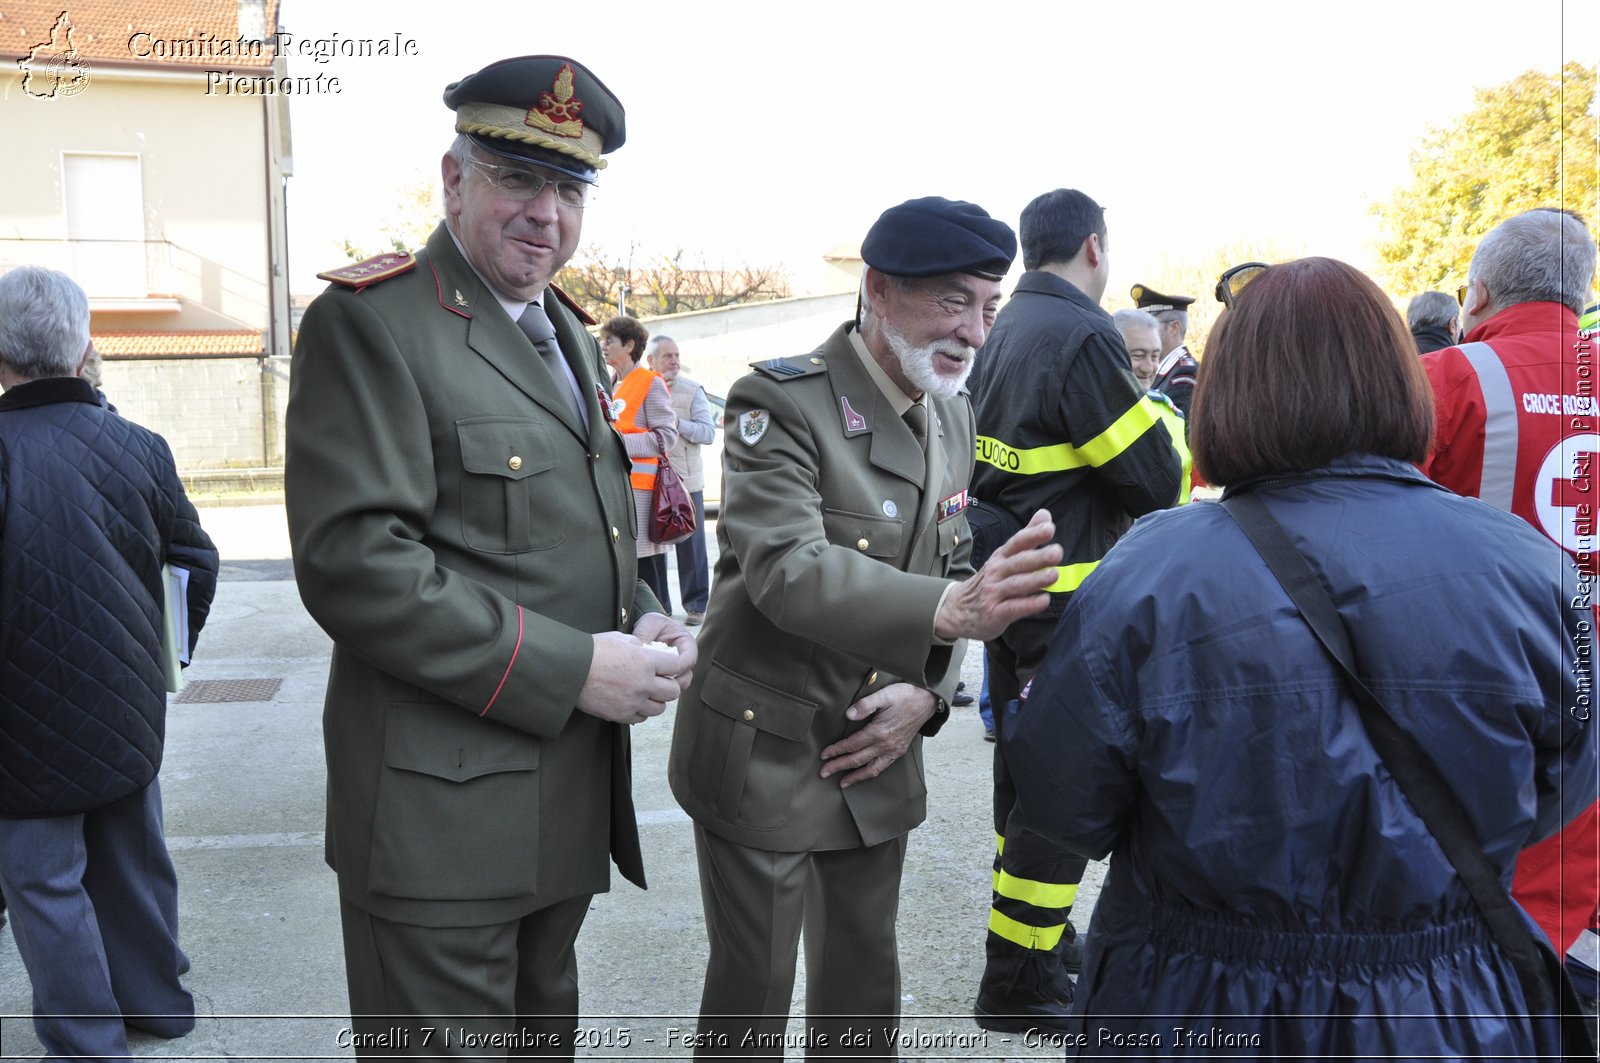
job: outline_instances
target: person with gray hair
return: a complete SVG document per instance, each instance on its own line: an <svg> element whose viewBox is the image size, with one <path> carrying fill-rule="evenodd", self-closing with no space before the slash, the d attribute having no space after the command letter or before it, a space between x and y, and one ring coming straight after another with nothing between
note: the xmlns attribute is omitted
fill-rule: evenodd
<svg viewBox="0 0 1600 1063"><path fill-rule="evenodd" d="M1420 355L1454 345L1460 338L1460 307L1456 298L1442 291L1427 291L1414 296L1408 304L1406 315L1407 323Z"/></svg>
<svg viewBox="0 0 1600 1063"><path fill-rule="evenodd" d="M1186 416L1193 396L1200 365L1187 348L1185 339L1189 323L1188 307L1195 301L1192 297L1173 295L1158 292L1142 283L1136 283L1130 290L1130 297L1134 299L1136 308L1147 312L1156 321L1161 348L1161 357L1153 387L1169 397L1177 408Z"/></svg>
<svg viewBox="0 0 1600 1063"><path fill-rule="evenodd" d="M1596 269L1596 245L1581 217L1568 211L1540 207L1507 219L1482 239L1472 258L1462 301L1464 342L1421 357L1435 394L1437 427L1432 451L1422 470L1441 485L1521 516L1573 555L1584 572L1594 573L1595 478L1591 465L1600 447L1600 420L1595 402L1595 343L1578 329L1578 319ZM1600 808L1590 807L1560 833L1522 852L1513 882L1513 896L1543 928L1558 952L1567 950L1594 918L1600 894L1595 868L1600 862ZM1579 584L1574 591L1574 609L1593 606L1592 584Z"/></svg>
<svg viewBox="0 0 1600 1063"><path fill-rule="evenodd" d="M672 337L657 334L650 337L645 346L645 356L651 369L660 374L668 386L671 405L678 418L677 435L668 450L669 462L680 477L693 502L696 520L695 531L675 545L679 588L688 627L699 626L703 621L709 598L710 581L704 510L705 471L701 448L715 441L717 428L704 387L680 372L680 350Z"/></svg>
<svg viewBox="0 0 1600 1063"><path fill-rule="evenodd" d="M194 1027L194 1001L179 979L190 963L177 942L177 878L164 841L158 772L162 759L167 687L163 641L166 564L187 570L188 651L193 650L215 590L218 556L182 486L165 440L106 409L81 373L90 347L88 302L81 288L62 273L28 266L0 276L0 576L0 786L0 887L9 906L17 948L32 983L35 1031L49 1058L127 1058L126 1024L164 1038L183 1036Z"/></svg>
<svg viewBox="0 0 1600 1063"><path fill-rule="evenodd" d="M1139 309L1122 309L1113 313L1113 322L1122 337L1129 356L1130 369L1143 390L1148 393L1154 385L1162 353L1162 347L1159 335L1159 323L1153 315Z"/></svg>

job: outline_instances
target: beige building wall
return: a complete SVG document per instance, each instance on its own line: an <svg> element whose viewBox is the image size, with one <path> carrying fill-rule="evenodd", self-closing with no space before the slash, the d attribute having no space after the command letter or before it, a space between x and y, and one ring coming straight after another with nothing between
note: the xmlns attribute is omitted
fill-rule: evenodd
<svg viewBox="0 0 1600 1063"><path fill-rule="evenodd" d="M202 72L175 74L126 72L96 66L84 91L68 98L38 99L23 94L17 74L0 80L10 179L0 205L0 267L30 262L74 272L76 251L70 246L63 159L69 152L137 156L144 211L143 232L148 294L145 299L95 299L95 329L215 330L269 328L269 277L266 109L272 98L208 94Z"/></svg>

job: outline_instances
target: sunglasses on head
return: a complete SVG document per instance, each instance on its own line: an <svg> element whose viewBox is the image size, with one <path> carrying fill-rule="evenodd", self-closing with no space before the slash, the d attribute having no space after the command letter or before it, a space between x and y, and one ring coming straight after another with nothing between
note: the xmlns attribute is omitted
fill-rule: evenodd
<svg viewBox="0 0 1600 1063"><path fill-rule="evenodd" d="M1260 262L1248 262L1231 267L1220 276L1215 291L1215 298L1226 307L1231 308L1239 293L1252 281L1258 277L1268 268L1268 264Z"/></svg>

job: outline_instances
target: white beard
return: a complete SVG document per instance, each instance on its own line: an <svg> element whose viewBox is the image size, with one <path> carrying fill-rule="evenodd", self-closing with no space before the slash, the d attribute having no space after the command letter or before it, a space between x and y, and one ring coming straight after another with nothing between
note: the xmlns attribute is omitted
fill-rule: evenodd
<svg viewBox="0 0 1600 1063"><path fill-rule="evenodd" d="M898 329L884 320L883 330L886 341L899 362L903 373L912 385L941 399L951 399L957 396L969 377L975 361L975 349L952 341L942 340L923 347L913 346ZM941 376L934 368L934 356L945 352L956 354L964 359L964 367L956 377Z"/></svg>

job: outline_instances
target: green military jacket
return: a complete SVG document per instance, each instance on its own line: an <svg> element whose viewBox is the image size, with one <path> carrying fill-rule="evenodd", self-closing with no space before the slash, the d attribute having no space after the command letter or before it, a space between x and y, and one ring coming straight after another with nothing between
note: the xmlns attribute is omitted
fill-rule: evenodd
<svg viewBox="0 0 1600 1063"><path fill-rule="evenodd" d="M327 856L346 898L380 916L424 926L500 922L559 900L609 888L608 851L629 879L644 884L630 791L628 732L573 708L592 660L591 633L630 629L641 614L661 607L636 576L633 505L624 443L600 409L602 369L597 346L571 312L548 290L543 302L587 403L588 429L573 414L568 383L558 380L463 257L442 224L410 270L365 286L331 286L308 307L295 347L287 422L286 494L296 576L306 609L335 642L323 716L328 771Z"/></svg>
<svg viewBox="0 0 1600 1063"><path fill-rule="evenodd" d="M926 453L853 351L847 323L812 355L761 364L732 387L727 403L723 501L718 533L720 554L692 686L677 705L669 774L675 798L704 829L751 847L788 852L872 845L908 832L927 815L920 739L879 777L841 791L838 777L821 779L822 749L864 725L846 720L845 709L872 691L902 680L952 698L965 645L936 644L933 615L948 584L972 574L964 503L976 452L969 399L933 400Z"/></svg>

